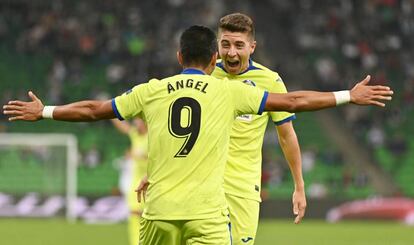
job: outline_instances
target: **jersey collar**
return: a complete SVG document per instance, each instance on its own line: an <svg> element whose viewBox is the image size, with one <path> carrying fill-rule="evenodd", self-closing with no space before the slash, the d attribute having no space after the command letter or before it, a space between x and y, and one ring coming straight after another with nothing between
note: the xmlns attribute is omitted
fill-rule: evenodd
<svg viewBox="0 0 414 245"><path fill-rule="evenodd" d="M261 68L259 68L254 66L253 63L252 59L249 59L249 64L248 68L244 71L236 75L241 75L251 70L256 70ZM227 73L228 73L224 67L222 63L224 61L220 61L222 62L216 64L216 66L220 68Z"/></svg>
<svg viewBox="0 0 414 245"><path fill-rule="evenodd" d="M195 74L204 75L206 74L202 71L198 69L191 68L187 68L185 69L180 73L183 74Z"/></svg>

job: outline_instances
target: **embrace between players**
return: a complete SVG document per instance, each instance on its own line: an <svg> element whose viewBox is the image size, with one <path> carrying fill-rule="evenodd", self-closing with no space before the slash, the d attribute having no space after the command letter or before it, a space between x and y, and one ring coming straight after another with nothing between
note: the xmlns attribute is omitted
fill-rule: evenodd
<svg viewBox="0 0 414 245"><path fill-rule="evenodd" d="M390 100L393 92L388 86L369 86L369 75L350 90L331 92L301 91L287 93L284 85L278 74L249 59L255 48L253 21L244 14L231 14L222 18L219 24L218 39L210 29L200 26L192 26L182 33L177 58L183 69L182 73L160 80L152 79L111 100L101 101L82 101L60 106L46 106L30 91L31 102L12 101L3 106L4 114L8 115L10 121L22 120L35 121L45 118L66 121L92 121L115 118L122 120L137 117L144 118L148 127L149 142L147 182L139 191L145 191L145 206L140 224L140 244L231 244L254 244L257 229L260 199L261 149L266 124L269 116L275 124L284 154L291 170L295 185L292 201L295 223L299 223L305 213L306 201L301 168L300 149L291 121L295 118L293 112L318 110L348 103L383 106L382 100ZM182 84L183 88L171 90L167 84ZM192 88L186 88L184 84L187 80L192 81ZM217 63L217 47L221 58ZM200 85L199 89L195 89L196 84Z"/></svg>

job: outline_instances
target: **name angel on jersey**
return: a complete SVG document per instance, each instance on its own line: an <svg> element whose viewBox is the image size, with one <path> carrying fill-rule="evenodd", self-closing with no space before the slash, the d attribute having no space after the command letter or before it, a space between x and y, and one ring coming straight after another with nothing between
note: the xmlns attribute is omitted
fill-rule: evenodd
<svg viewBox="0 0 414 245"><path fill-rule="evenodd" d="M167 86L168 93L174 92L177 90L185 88L192 88L197 90L203 93L206 93L206 89L208 85L209 84L202 81L193 82L195 81L192 79L187 79L186 81L182 80L176 81L175 83L171 83L169 82Z"/></svg>

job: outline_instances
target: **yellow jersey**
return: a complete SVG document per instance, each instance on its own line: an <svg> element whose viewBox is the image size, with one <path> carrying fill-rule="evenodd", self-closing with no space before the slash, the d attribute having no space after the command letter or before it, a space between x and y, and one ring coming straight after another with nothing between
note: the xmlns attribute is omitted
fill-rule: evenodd
<svg viewBox="0 0 414 245"><path fill-rule="evenodd" d="M131 127L131 129L128 133L129 138L131 143L131 156L134 162L134 168L133 172L134 177L141 178L146 175L147 167L148 163L147 159L148 151L148 145L147 134L140 134L136 128L135 127Z"/></svg>
<svg viewBox="0 0 414 245"><path fill-rule="evenodd" d="M287 112L265 112L260 115L256 115L248 114L240 116L234 121L230 135L230 139L228 157L225 172L224 184L225 192L229 194L245 198L261 201L260 195L261 185L262 157L261 152L265 130L270 117L275 125L280 125L291 120L295 119L295 115ZM212 76L221 79L226 78L249 84L273 93L287 93L286 87L278 74L259 64L250 60L248 69L242 73L237 75L228 74L219 59Z"/></svg>
<svg viewBox="0 0 414 245"><path fill-rule="evenodd" d="M143 217L150 220L178 220L201 219L219 217L227 210L223 186L224 170L227 154L230 131L235 117L244 114L262 113L268 93L263 90L234 81L216 79L196 69L185 69L182 74L177 75L160 80L152 79L147 83L136 86L131 90L112 100L112 104L115 115L120 119L126 119L138 116L147 121L149 150L148 155L148 175L149 187L147 191L146 202L143 213Z"/></svg>

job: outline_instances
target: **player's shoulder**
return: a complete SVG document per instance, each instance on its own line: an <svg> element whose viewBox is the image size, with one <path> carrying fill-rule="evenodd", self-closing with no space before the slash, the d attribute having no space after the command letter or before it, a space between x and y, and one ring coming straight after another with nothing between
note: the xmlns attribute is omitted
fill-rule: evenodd
<svg viewBox="0 0 414 245"><path fill-rule="evenodd" d="M274 78L276 82L279 78L281 80L279 75L278 72L274 71L267 67L257 62L252 60L250 65L255 72L262 73L260 74L266 76L270 78Z"/></svg>
<svg viewBox="0 0 414 245"><path fill-rule="evenodd" d="M143 87L152 86L156 85L161 84L161 82L163 79L160 80L160 79L153 78L145 82L138 83L134 85L133 89L135 89Z"/></svg>
<svg viewBox="0 0 414 245"><path fill-rule="evenodd" d="M126 96L127 95L131 93L136 95L145 96L143 95L147 96L150 94L155 92L161 88L162 81L158 79L153 78L148 81L141 83L136 84L133 88L125 92Z"/></svg>

